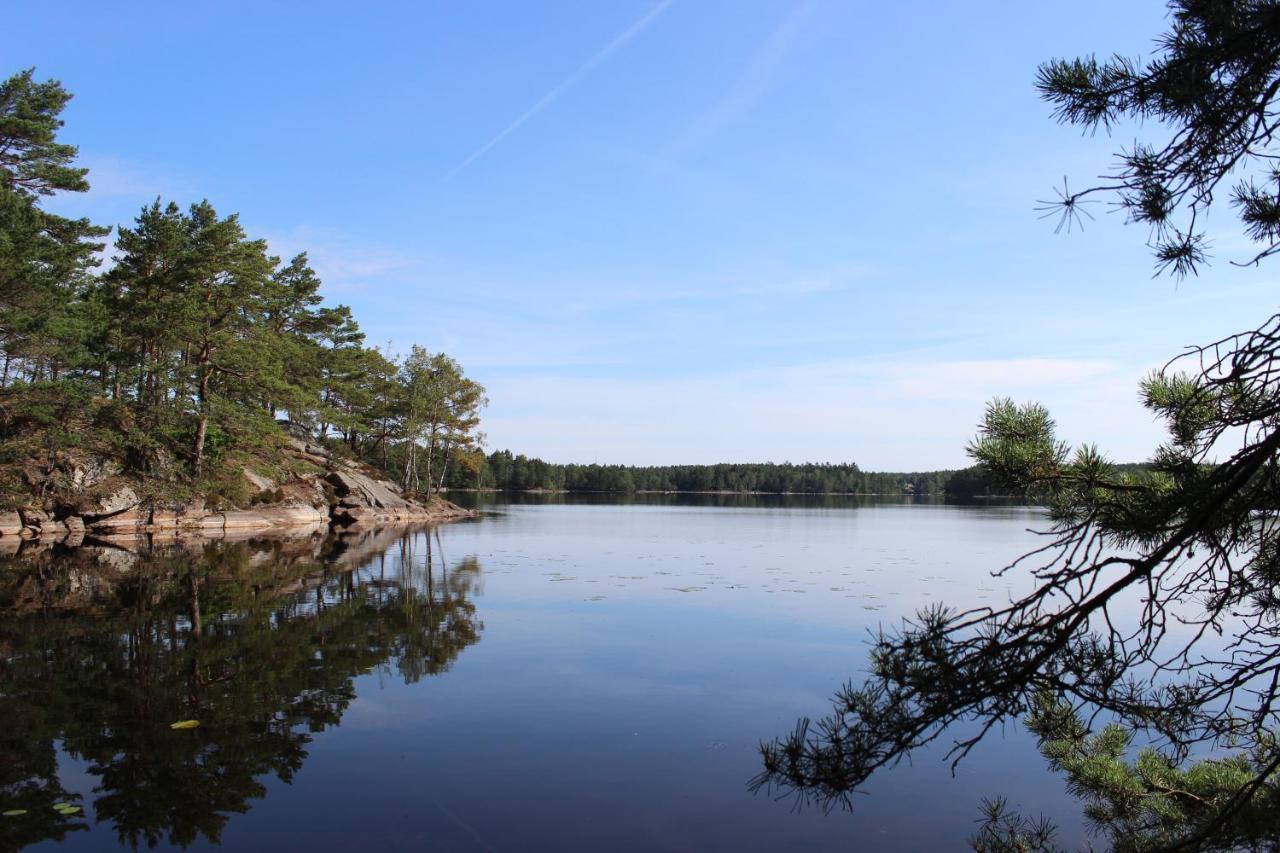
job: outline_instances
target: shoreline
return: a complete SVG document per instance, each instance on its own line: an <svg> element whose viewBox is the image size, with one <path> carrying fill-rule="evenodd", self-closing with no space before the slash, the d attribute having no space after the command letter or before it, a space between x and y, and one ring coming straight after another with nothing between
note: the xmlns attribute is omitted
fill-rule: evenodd
<svg viewBox="0 0 1280 853"><path fill-rule="evenodd" d="M328 539L332 537L347 540L382 537L389 533L400 535L409 530L432 528L445 523L476 517L477 513L443 500L436 507L416 515L371 523L344 525L328 520L307 523L277 524L246 524L219 528L210 526L164 527L147 526L127 530L91 531L60 535L32 536L0 535L0 558L43 552L59 547L71 550L102 549L136 554L153 550L170 548L187 549L213 543L239 543L257 541L284 543Z"/></svg>
<svg viewBox="0 0 1280 853"><path fill-rule="evenodd" d="M245 467L243 477L263 494L274 498L244 507L208 508L200 498L182 503L138 496L148 492L146 479L108 478L77 496L43 501L0 512L0 553L18 551L20 543L33 540L75 547L89 540L150 536L162 539L219 539L270 534L274 532L364 530L391 525L419 524L428 525L474 516L475 512L456 505L436 492L423 501L407 497L396 484L384 479L384 473L350 460L335 458L326 449L292 437L283 450L311 466L311 473L296 474L277 482Z"/></svg>
<svg viewBox="0 0 1280 853"><path fill-rule="evenodd" d="M1026 500L1022 495L971 495L959 496L930 493L896 492L866 492L824 491L818 492L778 491L688 490L646 490L640 489L629 491L609 490L561 489L544 489L446 488L439 493L476 494L550 495L590 495L613 496L642 495L695 495L718 496L778 496L801 497L879 497L923 498L960 501L981 500Z"/></svg>

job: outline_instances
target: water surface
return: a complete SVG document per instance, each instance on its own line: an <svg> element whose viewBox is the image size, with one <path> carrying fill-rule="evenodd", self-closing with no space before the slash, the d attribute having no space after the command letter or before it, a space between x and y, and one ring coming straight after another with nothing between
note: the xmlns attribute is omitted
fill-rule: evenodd
<svg viewBox="0 0 1280 853"><path fill-rule="evenodd" d="M1025 811L1059 819L1067 845L1080 841L1077 808L1016 725L988 740L952 774L937 750L881 775L850 813L827 813L747 791L760 766L758 743L789 731L799 717L825 714L833 690L863 669L869 632L934 601L999 604L1017 582L988 575L1029 547L1036 509L839 498L785 499L653 497L621 502L550 499L488 504L482 518L429 531L390 532L344 541L312 539L163 548L143 558L107 548L22 555L0 566L0 810L25 808L28 814L0 820L0 849L31 844L97 850L126 847L257 850L894 850L963 849L984 795L1004 794ZM64 801L82 809L64 816L52 809ZM195 729L171 730L181 720L199 720Z"/></svg>

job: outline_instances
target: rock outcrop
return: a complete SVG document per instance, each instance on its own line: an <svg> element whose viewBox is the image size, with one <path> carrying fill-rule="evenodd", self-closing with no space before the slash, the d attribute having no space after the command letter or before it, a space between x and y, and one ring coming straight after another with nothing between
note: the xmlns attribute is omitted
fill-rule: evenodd
<svg viewBox="0 0 1280 853"><path fill-rule="evenodd" d="M115 478L104 480L96 468L83 478L97 485L76 502L55 506L23 508L15 512L0 513L0 542L9 543L21 540L59 541L76 546L86 538L126 541L140 537L181 538L236 538L279 531L326 532L333 526L361 530L387 525L441 522L473 514L436 496L427 505L406 498L395 484L379 478L377 473L352 461L334 458L326 449L294 434L286 438L286 453L320 471L296 476L279 483L245 467L244 478L260 492L255 500L272 500L247 508L216 511L207 509L201 501L170 505L143 501L132 487Z"/></svg>
<svg viewBox="0 0 1280 853"><path fill-rule="evenodd" d="M404 498L395 485L387 481L375 479L350 469L330 471L325 480L333 487L337 500L332 512L333 523L340 526L367 527L398 523L445 520L472 515L472 513L436 496L428 506Z"/></svg>
<svg viewBox="0 0 1280 853"><path fill-rule="evenodd" d="M0 537L15 537L21 534L23 527L23 523L20 515L17 511L0 513Z"/></svg>

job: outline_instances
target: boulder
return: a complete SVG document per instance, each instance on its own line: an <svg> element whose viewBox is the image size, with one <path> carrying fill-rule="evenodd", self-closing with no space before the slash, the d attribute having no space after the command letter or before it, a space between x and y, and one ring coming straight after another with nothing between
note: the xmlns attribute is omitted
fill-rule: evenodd
<svg viewBox="0 0 1280 853"><path fill-rule="evenodd" d="M136 494L131 488L124 486L88 505L81 514L91 523L137 508L140 500Z"/></svg>
<svg viewBox="0 0 1280 853"><path fill-rule="evenodd" d="M145 529L150 520L150 513L139 507L135 506L107 516L94 516L87 513L84 515L86 527L96 532L110 535L127 534Z"/></svg>
<svg viewBox="0 0 1280 853"><path fill-rule="evenodd" d="M349 470L331 471L325 479L334 486L336 494L342 506L350 508L395 509L406 509L414 505L401 496L390 483L377 481L360 473Z"/></svg>
<svg viewBox="0 0 1280 853"><path fill-rule="evenodd" d="M68 474L72 485L78 489L85 489L93 487L119 471L118 466L106 460L95 458L90 458L72 465Z"/></svg>
<svg viewBox="0 0 1280 853"><path fill-rule="evenodd" d="M280 490L285 502L291 504L300 503L327 510L329 503L325 488L330 485L316 475L305 475L294 480L281 485Z"/></svg>
<svg viewBox="0 0 1280 853"><path fill-rule="evenodd" d="M23 526L38 529L50 520L49 514L43 510L39 509L23 508L19 513Z"/></svg>
<svg viewBox="0 0 1280 853"><path fill-rule="evenodd" d="M251 485L259 491L273 491L278 485L271 479L253 471L245 466L242 470L245 478Z"/></svg>
<svg viewBox="0 0 1280 853"><path fill-rule="evenodd" d="M18 512L0 512L0 536L17 536L21 533L23 526L22 519Z"/></svg>
<svg viewBox="0 0 1280 853"><path fill-rule="evenodd" d="M43 539L54 538L62 538L66 536L68 532L68 528L64 522L52 519L48 519L39 526L38 531L39 537Z"/></svg>

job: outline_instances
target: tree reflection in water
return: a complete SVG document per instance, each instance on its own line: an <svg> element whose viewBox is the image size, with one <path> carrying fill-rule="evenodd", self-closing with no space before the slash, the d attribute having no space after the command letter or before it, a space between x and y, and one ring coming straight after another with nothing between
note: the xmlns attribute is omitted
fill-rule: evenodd
<svg viewBox="0 0 1280 853"><path fill-rule="evenodd" d="M407 683L447 671L464 648L477 642L483 628L472 599L478 592L480 568L474 557L447 566L426 532L399 534L383 531L354 539L221 543L153 550L145 555L96 547L28 554L0 563L0 809L28 813L0 818L0 849L12 849L89 828L82 814L61 814L52 807L67 802L91 809L96 823L113 825L121 844L155 846L162 842L186 846L202 837L216 843L231 814L248 811L250 801L265 796L268 773L287 783L303 767L312 734L338 724L355 694L353 678L380 669L397 672ZM58 747L97 777L91 805L64 789L58 774ZM171 722L198 719L195 730L171 730Z"/></svg>

